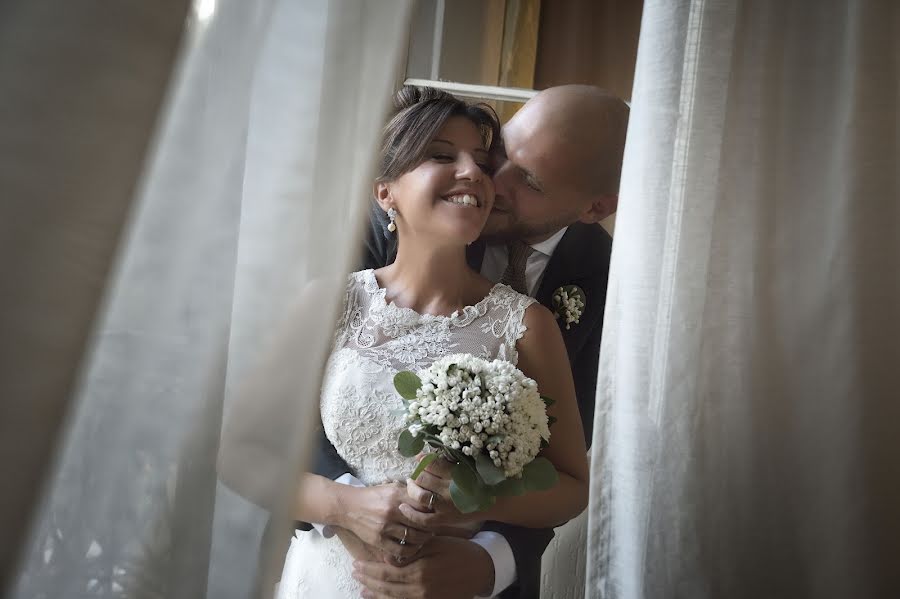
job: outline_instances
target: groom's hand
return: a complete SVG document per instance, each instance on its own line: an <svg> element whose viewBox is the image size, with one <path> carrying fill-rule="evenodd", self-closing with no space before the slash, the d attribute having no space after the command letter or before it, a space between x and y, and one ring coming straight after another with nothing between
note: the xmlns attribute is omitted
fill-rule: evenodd
<svg viewBox="0 0 900 599"><path fill-rule="evenodd" d="M494 585L493 561L485 549L473 542L457 538L440 536L432 539L423 549L413 562L400 566L390 559L385 562L360 561L354 562L354 578L366 588L362 595L368 599L459 599L490 595Z"/></svg>

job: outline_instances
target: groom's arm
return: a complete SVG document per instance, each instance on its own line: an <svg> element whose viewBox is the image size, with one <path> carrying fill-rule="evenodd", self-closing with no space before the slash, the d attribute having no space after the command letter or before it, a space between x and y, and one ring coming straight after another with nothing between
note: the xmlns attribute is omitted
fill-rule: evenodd
<svg viewBox="0 0 900 599"><path fill-rule="evenodd" d="M352 473L349 465L340 457L332 443L328 439L320 425L318 432L318 449L313 469L313 473L334 480L347 473Z"/></svg>
<svg viewBox="0 0 900 599"><path fill-rule="evenodd" d="M504 590L495 588L496 592L503 590L500 596L507 599L529 599L539 597L540 593L540 584L541 562L544 551L554 536L554 529L539 529L520 527L498 522L488 521L481 530L498 533L505 539L512 551L515 564L515 582L509 587ZM494 576L499 578L500 572Z"/></svg>

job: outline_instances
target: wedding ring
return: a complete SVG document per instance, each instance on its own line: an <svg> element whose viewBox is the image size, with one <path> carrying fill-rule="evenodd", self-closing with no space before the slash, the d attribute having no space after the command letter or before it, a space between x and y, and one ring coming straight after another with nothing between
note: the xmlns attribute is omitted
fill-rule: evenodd
<svg viewBox="0 0 900 599"><path fill-rule="evenodd" d="M435 494L432 492L429 499L427 508L432 511L433 507L433 506L435 498Z"/></svg>
<svg viewBox="0 0 900 599"><path fill-rule="evenodd" d="M408 529L409 531L408 527L404 527L404 532L402 537L399 542L400 546L405 546L407 543Z"/></svg>

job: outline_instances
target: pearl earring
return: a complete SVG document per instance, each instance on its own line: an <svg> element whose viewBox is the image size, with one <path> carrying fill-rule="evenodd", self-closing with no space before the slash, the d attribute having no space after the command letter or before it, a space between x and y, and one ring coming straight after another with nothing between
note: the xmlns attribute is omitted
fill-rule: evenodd
<svg viewBox="0 0 900 599"><path fill-rule="evenodd" d="M387 210L387 214L390 220L390 221L387 227L388 231L393 232L397 231L397 227L395 222L397 214L395 207L391 207Z"/></svg>

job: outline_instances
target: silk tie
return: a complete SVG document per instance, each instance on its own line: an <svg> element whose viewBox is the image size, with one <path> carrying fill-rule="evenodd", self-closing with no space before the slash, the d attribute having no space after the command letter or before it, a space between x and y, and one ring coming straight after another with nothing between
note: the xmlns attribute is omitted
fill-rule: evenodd
<svg viewBox="0 0 900 599"><path fill-rule="evenodd" d="M501 283L508 285L518 292L524 294L528 294L526 282L525 271L528 257L534 252L533 248L521 241L516 241L507 245L508 253L508 263L501 279Z"/></svg>

